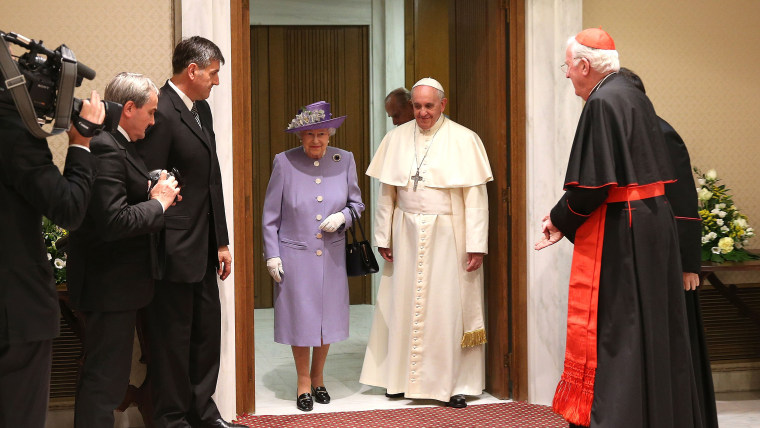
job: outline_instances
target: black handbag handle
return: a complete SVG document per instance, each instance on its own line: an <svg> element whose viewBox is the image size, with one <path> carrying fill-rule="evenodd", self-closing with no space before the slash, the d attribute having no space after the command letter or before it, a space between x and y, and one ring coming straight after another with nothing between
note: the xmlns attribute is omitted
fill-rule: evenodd
<svg viewBox="0 0 760 428"><path fill-rule="evenodd" d="M357 241L354 229L354 225L358 224L362 242L366 240L362 225L359 220L359 217L354 208L350 205L348 205L352 219L352 226L348 228L350 232L353 239L353 243Z"/></svg>

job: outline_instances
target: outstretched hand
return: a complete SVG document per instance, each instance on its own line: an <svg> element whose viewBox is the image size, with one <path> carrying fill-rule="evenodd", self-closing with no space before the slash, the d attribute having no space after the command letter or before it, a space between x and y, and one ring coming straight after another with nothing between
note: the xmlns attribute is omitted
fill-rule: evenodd
<svg viewBox="0 0 760 428"><path fill-rule="evenodd" d="M534 245L534 250L540 250L544 248L554 244L560 241L564 236L562 232L554 226L551 220L550 216L546 215L542 220L542 232L544 235L543 239L542 239Z"/></svg>

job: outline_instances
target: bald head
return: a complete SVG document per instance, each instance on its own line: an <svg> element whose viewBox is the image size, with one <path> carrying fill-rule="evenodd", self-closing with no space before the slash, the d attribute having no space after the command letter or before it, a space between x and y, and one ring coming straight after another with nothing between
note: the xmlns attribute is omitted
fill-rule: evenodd
<svg viewBox="0 0 760 428"><path fill-rule="evenodd" d="M397 126L410 121L415 118L411 102L411 93L405 88L401 87L393 90L387 96L385 100L385 108L388 115L392 120L393 124Z"/></svg>

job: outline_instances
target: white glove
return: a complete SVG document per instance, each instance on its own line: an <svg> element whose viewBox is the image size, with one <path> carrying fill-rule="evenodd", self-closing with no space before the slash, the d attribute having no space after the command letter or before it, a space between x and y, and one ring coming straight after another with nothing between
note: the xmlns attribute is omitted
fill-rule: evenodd
<svg viewBox="0 0 760 428"><path fill-rule="evenodd" d="M269 258L266 262L267 268L269 273L276 282L279 283L282 281L282 275L284 275L284 271L282 265L281 259L278 257Z"/></svg>
<svg viewBox="0 0 760 428"><path fill-rule="evenodd" d="M330 215L320 224L319 229L328 232L332 232L336 231L339 227L345 223L345 217L342 212L338 212Z"/></svg>

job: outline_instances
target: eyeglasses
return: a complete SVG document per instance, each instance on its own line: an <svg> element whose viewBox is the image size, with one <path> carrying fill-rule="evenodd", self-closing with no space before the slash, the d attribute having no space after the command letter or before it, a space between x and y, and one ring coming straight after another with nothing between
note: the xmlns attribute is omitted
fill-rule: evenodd
<svg viewBox="0 0 760 428"><path fill-rule="evenodd" d="M562 72L565 74L567 73L569 66L567 63L563 63L563 64L559 66ZM576 57L571 60L573 61L583 59L583 57ZM574 63L573 65L575 65Z"/></svg>

